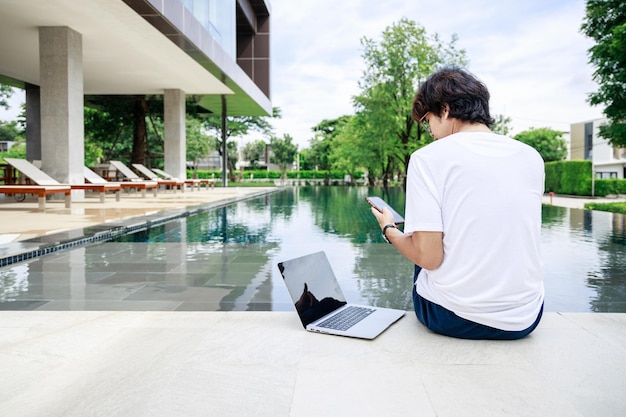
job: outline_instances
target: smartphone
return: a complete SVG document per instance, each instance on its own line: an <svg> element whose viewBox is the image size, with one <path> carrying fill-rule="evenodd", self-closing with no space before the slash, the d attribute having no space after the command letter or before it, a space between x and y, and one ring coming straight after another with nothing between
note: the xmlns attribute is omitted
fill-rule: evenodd
<svg viewBox="0 0 626 417"><path fill-rule="evenodd" d="M366 197L366 201L373 207L377 209L380 213L385 206L393 215L395 224L404 224L404 218L398 213L388 204L384 200L379 197L374 196Z"/></svg>

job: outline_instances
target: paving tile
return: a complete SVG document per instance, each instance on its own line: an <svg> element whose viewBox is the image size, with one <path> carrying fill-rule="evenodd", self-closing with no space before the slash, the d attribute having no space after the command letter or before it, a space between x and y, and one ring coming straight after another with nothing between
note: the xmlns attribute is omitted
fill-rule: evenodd
<svg viewBox="0 0 626 417"><path fill-rule="evenodd" d="M626 410L624 376L626 357L620 337L626 327L624 315L547 313L541 325L530 337L517 341L494 342L460 340L433 334L408 315L372 342L304 332L294 312L71 312L0 312L0 367L5 371L0 383L0 401L4 409L19 410L19 416L72 417L90 415L143 416L166 415L171 417L215 415L228 417L244 415L281 416L357 415L361 416L402 415L439 416L622 416Z"/></svg>

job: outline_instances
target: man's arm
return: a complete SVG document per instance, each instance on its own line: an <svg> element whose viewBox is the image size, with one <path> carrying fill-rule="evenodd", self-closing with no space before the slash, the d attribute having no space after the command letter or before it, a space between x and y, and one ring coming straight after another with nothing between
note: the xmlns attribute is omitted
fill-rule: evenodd
<svg viewBox="0 0 626 417"><path fill-rule="evenodd" d="M439 267L443 260L443 232L432 232L418 231L414 232L410 235L405 234L396 228L389 227L386 231L386 237L402 255L415 264L427 270L433 270ZM377 220L381 229L388 224L393 224L393 216L387 209L383 209L382 213L372 208L372 212Z"/></svg>

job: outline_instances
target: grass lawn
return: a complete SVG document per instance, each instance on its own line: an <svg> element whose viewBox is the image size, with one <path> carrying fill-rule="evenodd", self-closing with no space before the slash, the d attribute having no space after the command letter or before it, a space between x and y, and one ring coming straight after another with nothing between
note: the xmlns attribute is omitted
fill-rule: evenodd
<svg viewBox="0 0 626 417"><path fill-rule="evenodd" d="M275 186L274 182L228 182L228 188L233 187L273 187ZM215 186L218 187L222 187L222 185L221 180L216 180Z"/></svg>
<svg viewBox="0 0 626 417"><path fill-rule="evenodd" d="M586 203L584 206L585 209L591 210L606 211L616 213L626 214L626 202L616 202L614 203Z"/></svg>

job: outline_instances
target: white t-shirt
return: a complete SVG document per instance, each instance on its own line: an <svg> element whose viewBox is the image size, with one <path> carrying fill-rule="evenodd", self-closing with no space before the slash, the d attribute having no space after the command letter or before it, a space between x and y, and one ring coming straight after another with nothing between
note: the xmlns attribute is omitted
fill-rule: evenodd
<svg viewBox="0 0 626 417"><path fill-rule="evenodd" d="M451 135L430 144L412 154L408 171L404 232L409 233L416 231L443 231L444 258L441 265L435 270L422 269L416 284L416 291L423 297L450 310L462 318L502 330L517 331L527 329L536 319L544 298L543 272L540 248L541 206L544 183L544 165L541 156L531 147L505 136L483 132L466 132Z"/></svg>

